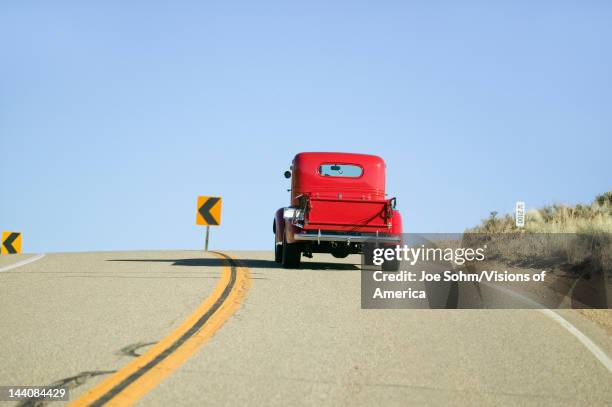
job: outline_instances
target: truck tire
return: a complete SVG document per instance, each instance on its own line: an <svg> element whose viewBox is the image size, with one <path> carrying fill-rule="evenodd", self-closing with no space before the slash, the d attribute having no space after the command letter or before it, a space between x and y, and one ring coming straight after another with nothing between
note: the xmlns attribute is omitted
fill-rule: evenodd
<svg viewBox="0 0 612 407"><path fill-rule="evenodd" d="M362 262L364 266L371 266L374 264L373 251L376 247L377 246L373 243L365 242L362 247Z"/></svg>
<svg viewBox="0 0 612 407"><path fill-rule="evenodd" d="M384 271L391 271L396 272L394 271L399 271L400 267L400 261L396 259L389 261L385 260L380 268Z"/></svg>
<svg viewBox="0 0 612 407"><path fill-rule="evenodd" d="M286 242L285 238L283 238L282 253L282 266L287 269L294 268L299 268L301 260L301 249L299 244L290 244Z"/></svg>
<svg viewBox="0 0 612 407"><path fill-rule="evenodd" d="M275 262L277 263L281 263L282 261L283 245L281 244L276 244L276 241L275 243L275 251L274 249L275 255Z"/></svg>

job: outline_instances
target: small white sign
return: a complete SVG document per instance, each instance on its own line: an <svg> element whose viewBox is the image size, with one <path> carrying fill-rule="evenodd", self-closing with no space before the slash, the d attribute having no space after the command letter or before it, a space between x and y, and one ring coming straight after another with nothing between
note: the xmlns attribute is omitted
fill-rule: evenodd
<svg viewBox="0 0 612 407"><path fill-rule="evenodd" d="M521 228L525 226L525 202L519 201L517 203L516 201L515 212L515 222L516 226Z"/></svg>

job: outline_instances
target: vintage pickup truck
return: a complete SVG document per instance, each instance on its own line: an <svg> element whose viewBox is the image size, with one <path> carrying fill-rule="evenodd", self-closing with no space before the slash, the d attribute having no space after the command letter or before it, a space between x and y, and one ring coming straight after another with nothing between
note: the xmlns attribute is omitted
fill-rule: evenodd
<svg viewBox="0 0 612 407"><path fill-rule="evenodd" d="M384 160L378 156L361 154L320 152L304 152L296 155L289 171L285 171L285 177L292 179L290 193L290 205L277 210L273 224L273 231L275 235L275 261L282 264L284 268L299 268L302 255L312 258L312 253L330 253L339 259L351 254L363 253L373 246L394 246L400 243L402 230L401 214L395 208L396 198L387 199L385 191L385 174L386 166ZM394 269L398 264L386 263L386 268Z"/></svg>

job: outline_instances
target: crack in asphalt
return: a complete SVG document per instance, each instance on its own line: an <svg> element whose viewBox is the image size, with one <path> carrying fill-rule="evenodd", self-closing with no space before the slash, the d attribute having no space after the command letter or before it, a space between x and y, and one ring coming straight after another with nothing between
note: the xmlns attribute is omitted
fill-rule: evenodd
<svg viewBox="0 0 612 407"><path fill-rule="evenodd" d="M88 371L80 372L79 374L62 379L52 383L46 387L57 388L62 388L73 389L84 384L92 378L103 375L111 374L116 372L116 370L110 370L106 371ZM21 407L42 407L55 400L47 400L35 398L30 398L21 402L16 406Z"/></svg>
<svg viewBox="0 0 612 407"><path fill-rule="evenodd" d="M87 371L81 372L76 375L61 379L52 383L45 387L56 388L61 388L74 389L84 384L94 377L111 374L116 372L116 370L98 370L96 371ZM138 357L142 355L136 351L142 348L156 344L158 341L148 342L141 341L136 343L125 346L115 353L116 355L134 357ZM16 405L19 407L43 407L55 400L47 400L35 398L29 398Z"/></svg>
<svg viewBox="0 0 612 407"><path fill-rule="evenodd" d="M157 341L152 341L154 342L138 342L124 347L117 352L116 353L117 355L126 356L137 357L141 356L141 353L137 353L136 351L140 349L157 343Z"/></svg>

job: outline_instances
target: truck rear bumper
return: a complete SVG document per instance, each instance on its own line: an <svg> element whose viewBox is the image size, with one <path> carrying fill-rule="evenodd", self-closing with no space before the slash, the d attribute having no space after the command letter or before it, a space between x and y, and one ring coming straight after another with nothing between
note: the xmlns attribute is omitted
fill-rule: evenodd
<svg viewBox="0 0 612 407"><path fill-rule="evenodd" d="M378 242L391 243L400 243L402 237L398 235L382 235L373 233L363 234L345 234L331 233L319 230L314 233L294 233L294 240L299 241L330 242L343 242L348 244L353 243L371 242L374 243Z"/></svg>

